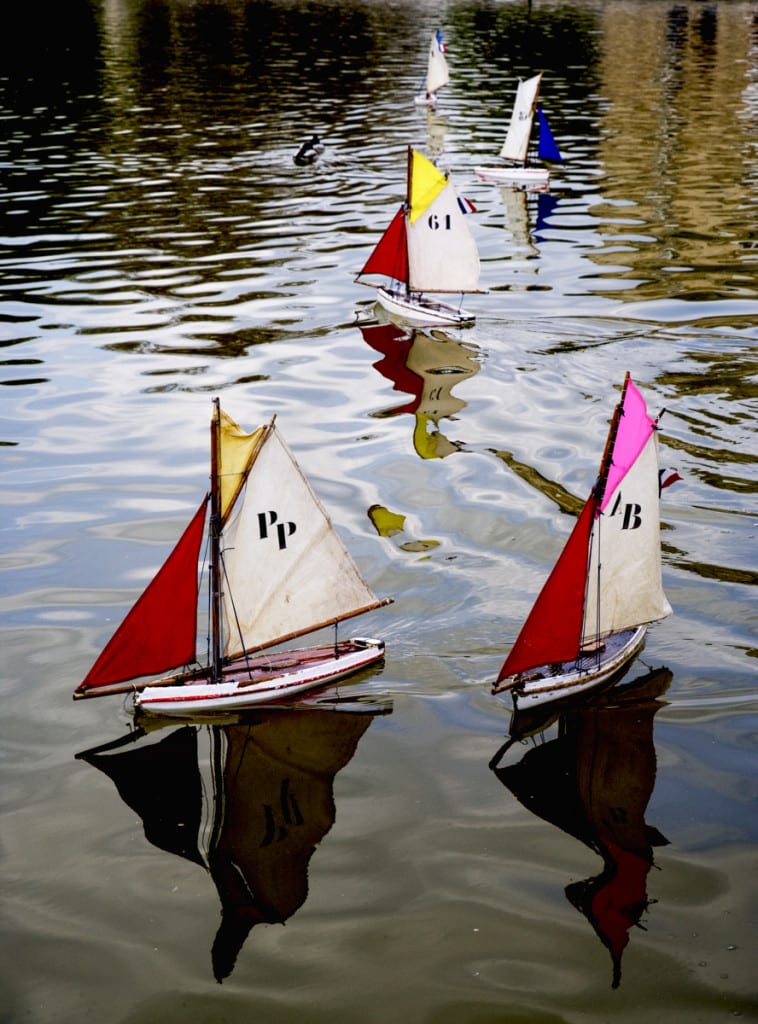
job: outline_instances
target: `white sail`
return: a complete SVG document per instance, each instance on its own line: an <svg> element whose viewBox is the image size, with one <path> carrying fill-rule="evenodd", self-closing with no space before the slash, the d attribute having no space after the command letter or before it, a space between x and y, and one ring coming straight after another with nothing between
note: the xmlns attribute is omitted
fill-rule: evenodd
<svg viewBox="0 0 758 1024"><path fill-rule="evenodd" d="M414 291L455 293L478 291L480 264L476 244L467 222L466 216L461 209L455 188L449 180L436 198L413 222L407 224L407 239L410 289Z"/></svg>
<svg viewBox="0 0 758 1024"><path fill-rule="evenodd" d="M511 118L506 138L500 153L501 157L522 163L526 161L533 120L542 74L541 73L525 81L520 81L518 87Z"/></svg>
<svg viewBox="0 0 758 1024"><path fill-rule="evenodd" d="M436 32L431 38L429 49L427 77L425 86L427 94L432 94L449 83L449 73L447 63L444 54L440 48Z"/></svg>
<svg viewBox="0 0 758 1024"><path fill-rule="evenodd" d="M594 526L588 577L588 589L585 613L585 637L590 638L658 620L670 614L671 608L662 588L661 569L657 433L653 432L633 465L626 474ZM600 582L598 594L598 561Z"/></svg>
<svg viewBox="0 0 758 1024"><path fill-rule="evenodd" d="M223 601L226 626L225 655L266 647L286 637L298 635L380 605L333 528L330 518L310 487L286 445L273 427L251 470L244 493L223 534Z"/></svg>

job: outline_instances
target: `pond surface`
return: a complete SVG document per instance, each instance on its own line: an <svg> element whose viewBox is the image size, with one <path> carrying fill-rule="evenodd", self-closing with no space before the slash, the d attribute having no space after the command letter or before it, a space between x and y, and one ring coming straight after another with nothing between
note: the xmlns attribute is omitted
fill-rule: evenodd
<svg viewBox="0 0 758 1024"><path fill-rule="evenodd" d="M697 1021L755 1019L756 819L756 384L758 329L758 9L747 2L468 2L80 0L43 16L25 4L0 44L0 286L2 494L1 538L3 959L0 977L3 1022L342 1022ZM172 726L135 737L121 698L72 703L71 693L194 512L207 484L208 427L213 396L247 429L273 415L374 591L395 601L363 619L359 630L387 640L384 668L323 697L320 709L208 727ZM645 649L619 687L508 746L511 700L489 688L591 485L626 369L661 419L661 462L683 478L662 494L664 586L675 614L651 629ZM355 276L403 197L407 145L434 159L476 208L469 221L481 255L483 293L466 298L477 324L463 331L392 332ZM544 70L540 98L564 157L545 194L515 192L479 181L473 169L498 154L518 78ZM433 113L416 106L430 35L441 27L452 77ZM314 131L326 146L316 163L296 167L292 156Z"/></svg>

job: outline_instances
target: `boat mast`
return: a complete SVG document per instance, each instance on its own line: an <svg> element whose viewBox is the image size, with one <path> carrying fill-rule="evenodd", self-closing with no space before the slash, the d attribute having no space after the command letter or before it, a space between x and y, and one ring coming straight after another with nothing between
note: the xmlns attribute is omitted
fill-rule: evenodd
<svg viewBox="0 0 758 1024"><path fill-rule="evenodd" d="M614 410L600 466L597 480L592 492L593 507L593 527L590 534L590 545L600 545L601 524L599 510L602 503L613 458L613 453L621 419L628 384L631 378L630 372L626 371L620 398ZM590 587L594 585L597 590L597 622L589 624L583 619L580 647L582 647L589 628L596 635L599 631L600 601L600 576L602 565L598 550L597 569L597 579L593 581L589 577L590 550L588 553L588 574L585 585L585 610L587 605L587 596Z"/></svg>
<svg viewBox="0 0 758 1024"><path fill-rule="evenodd" d="M407 151L407 171L406 178L407 186L405 207L406 205L406 211L405 215L409 225L411 214L412 178L413 157L412 152L412 147L408 144ZM406 297L410 297L410 267L408 267L408 271L406 275L405 286ZM406 260L407 258L408 246L407 235L403 240L406 248Z"/></svg>
<svg viewBox="0 0 758 1024"><path fill-rule="evenodd" d="M210 545L211 658L210 670L212 683L221 682L222 667L221 640L220 544L221 538L221 503L219 473L219 458L220 426L221 420L219 398L213 398L214 409L211 424L211 481L209 535Z"/></svg>

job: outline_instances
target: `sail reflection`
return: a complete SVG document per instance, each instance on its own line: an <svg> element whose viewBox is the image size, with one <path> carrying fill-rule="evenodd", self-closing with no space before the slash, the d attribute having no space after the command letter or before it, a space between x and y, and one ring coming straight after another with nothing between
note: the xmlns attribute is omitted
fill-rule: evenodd
<svg viewBox="0 0 758 1024"><path fill-rule="evenodd" d="M315 849L336 820L333 787L336 774L352 759L359 741L377 715L391 713L391 705L369 704L365 709L354 703L341 708L337 705L251 713L228 724L181 725L155 735L140 728L117 740L76 755L109 776L123 801L142 818L145 838L157 848L207 868L221 903L221 919L211 951L213 973L219 983L229 976L253 926L286 922L304 902L308 893L308 865Z"/></svg>
<svg viewBox="0 0 758 1024"><path fill-rule="evenodd" d="M617 687L591 702L551 711L514 712L509 738L489 763L496 776L526 809L584 843L603 859L603 870L596 876L566 886L566 899L587 918L611 956L613 968L612 987L620 985L622 954L628 943L631 928L638 925L650 905L645 882L654 863L653 848L669 843L657 829L645 822L645 812L655 784L656 762L652 722L673 675L663 667L623 687ZM543 740L531 748L518 763L499 766L506 752L515 742L530 738ZM555 725L558 733L550 739L546 734Z"/></svg>
<svg viewBox="0 0 758 1024"><path fill-rule="evenodd" d="M539 245L543 240L543 232L549 225L548 221L559 203L559 198L556 194L545 191L536 192L512 187L501 187L500 191L505 211L506 226L511 234L514 245L533 254L537 254Z"/></svg>
<svg viewBox="0 0 758 1024"><path fill-rule="evenodd" d="M462 447L463 441L449 440L438 427L442 419L454 420L467 403L451 393L458 383L475 375L480 368L475 347L452 339L440 331L429 332L408 328L390 322L360 327L364 341L382 357L373 367L392 383L394 390L411 396L409 401L389 409L379 415L390 417L406 413L414 416L413 444L416 452L422 459L443 458Z"/></svg>

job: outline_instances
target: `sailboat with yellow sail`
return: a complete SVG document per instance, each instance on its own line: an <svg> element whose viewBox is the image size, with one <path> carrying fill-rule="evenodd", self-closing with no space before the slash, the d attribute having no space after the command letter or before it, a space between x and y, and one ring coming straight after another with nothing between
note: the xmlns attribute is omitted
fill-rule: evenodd
<svg viewBox="0 0 758 1024"><path fill-rule="evenodd" d="M75 691L74 698L133 692L135 710L170 715L243 708L284 700L293 695L324 686L379 663L384 657L384 641L360 637L337 641L337 623L390 603L375 596L340 540L329 517L272 420L247 434L222 410L216 398L211 423L211 487L179 541ZM204 660L197 656L198 568L207 517L209 636ZM335 630L335 641L295 650L271 648L332 625ZM156 679L143 679L179 667L179 672Z"/></svg>
<svg viewBox="0 0 758 1024"><path fill-rule="evenodd" d="M407 152L406 197L356 278L357 283L375 287L374 283L361 278L379 276L390 280L388 284L377 287L377 300L389 314L411 324L431 326L471 326L475 321L475 316L461 307L432 297L431 293L460 293L462 302L463 294L479 292L480 261L475 240L470 230L466 214L474 210L473 204L459 196L451 180L424 156L409 146Z"/></svg>

